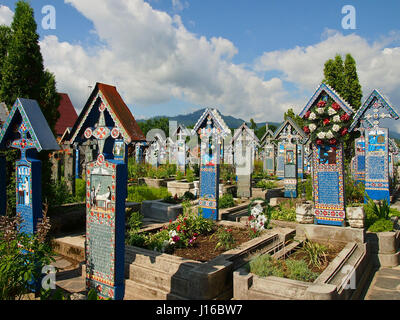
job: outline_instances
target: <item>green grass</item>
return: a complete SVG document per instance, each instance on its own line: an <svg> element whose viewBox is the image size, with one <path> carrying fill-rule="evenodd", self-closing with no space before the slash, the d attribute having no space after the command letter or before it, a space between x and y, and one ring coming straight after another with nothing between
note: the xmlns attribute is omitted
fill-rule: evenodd
<svg viewBox="0 0 400 320"><path fill-rule="evenodd" d="M165 187L156 188L140 185L142 186L129 186L128 189L128 195L127 200L133 202L139 202L139 203L146 200L154 200L163 199L171 195Z"/></svg>

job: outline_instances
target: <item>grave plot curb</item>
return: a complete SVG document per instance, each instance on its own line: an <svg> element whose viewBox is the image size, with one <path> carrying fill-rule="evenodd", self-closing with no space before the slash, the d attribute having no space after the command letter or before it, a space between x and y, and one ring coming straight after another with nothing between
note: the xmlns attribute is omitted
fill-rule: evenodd
<svg viewBox="0 0 400 320"><path fill-rule="evenodd" d="M367 245L353 242L347 244L343 250L338 255L313 283L309 283L301 281L271 276L263 278L248 272L244 266L233 273L233 279L234 287L233 296L235 300L342 300L357 299L362 291L371 271L371 265L369 262L367 251Z"/></svg>
<svg viewBox="0 0 400 320"><path fill-rule="evenodd" d="M276 228L276 230L268 230L265 235L251 240L234 249L228 251L209 261L204 263L167 254L127 245L125 251L125 300L132 300L213 300L230 300L233 296L233 271L243 265L251 254L258 252L267 252L279 250L283 242L294 236L294 229ZM219 223L228 226L244 226L238 223L224 221ZM85 265L82 265L82 277L85 277Z"/></svg>
<svg viewBox="0 0 400 320"><path fill-rule="evenodd" d="M288 239L295 230L280 228L278 232L271 230L267 234L249 241L234 249L230 250L207 262L203 263L167 254L161 254L153 251L131 246L126 246L126 264L130 265L126 272L126 299L151 299L155 300L174 299L209 300L213 299L220 300L227 300L233 298L233 271L243 265L250 254L260 250L265 251L274 251L282 244L283 239ZM238 223L223 222L224 225L242 225Z"/></svg>

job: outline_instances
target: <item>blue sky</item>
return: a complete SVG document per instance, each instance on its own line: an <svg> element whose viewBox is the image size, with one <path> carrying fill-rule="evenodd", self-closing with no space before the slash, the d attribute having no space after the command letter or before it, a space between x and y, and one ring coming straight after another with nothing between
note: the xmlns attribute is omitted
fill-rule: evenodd
<svg viewBox="0 0 400 320"><path fill-rule="evenodd" d="M31 1L38 25L45 65L55 73L60 91L69 93L78 111L83 105L89 89L84 87L96 81L102 81L116 85L137 119L159 115L174 115L188 112L207 106L217 107L225 114L241 117L248 121L251 116L258 121L278 121L287 107L292 106L299 112L321 79L323 62L339 53L351 52L359 65L359 74L364 90L364 99L369 94L369 90L378 85L400 107L399 81L394 75L383 77L400 66L392 65L399 57L400 28L398 18L400 11L400 0L385 0L384 4L376 0L326 1L268 0L199 0L195 1L177 0L148 0L149 8L139 0L67 0L37 0ZM56 8L56 20L57 26L55 30L43 30L41 23L43 16L40 9L49 3ZM356 30L344 30L341 25L344 15L341 11L344 5L353 5L356 10ZM14 0L0 0L0 4L14 10ZM133 4L128 9L127 2ZM99 3L106 3L103 8Z"/></svg>

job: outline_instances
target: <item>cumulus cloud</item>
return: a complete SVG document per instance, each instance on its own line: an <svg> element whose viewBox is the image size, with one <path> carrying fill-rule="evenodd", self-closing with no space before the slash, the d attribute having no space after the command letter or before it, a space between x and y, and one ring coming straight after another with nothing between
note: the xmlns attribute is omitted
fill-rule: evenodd
<svg viewBox="0 0 400 320"><path fill-rule="evenodd" d="M5 25L10 26L12 21L13 17L14 14L10 8L4 5L0 5L0 25Z"/></svg>
<svg viewBox="0 0 400 320"><path fill-rule="evenodd" d="M364 100L366 99L374 88L378 88L388 96L395 103L400 106L400 93L397 89L400 85L400 79L399 75L400 67L400 47L389 47L397 42L398 38L398 34L394 33L371 44L365 39L356 34L344 35L339 32L332 30L326 30L323 34L323 40L317 44L304 47L298 46L292 49L266 52L255 62L255 70L267 72L273 70L282 72L282 80L293 83L300 89L308 91L313 91L323 79L323 69L325 61L332 58L337 54L343 55L350 53L356 60L359 79L363 89Z"/></svg>
<svg viewBox="0 0 400 320"><path fill-rule="evenodd" d="M400 91L395 89L400 86L400 47L394 45L399 39L399 33L393 33L372 43L356 34L344 35L334 30L325 30L321 36L321 41L313 45L266 52L249 67L236 64L232 62L239 49L231 41L221 37L206 38L189 32L183 24L179 16L153 9L150 4L142 0L84 0L64 0L94 24L93 32L101 39L97 47L86 48L81 45L61 41L54 35L46 37L40 42L45 66L55 73L59 91L68 92L76 108L81 109L96 81L116 85L128 105L149 105L166 103L172 99L181 99L199 107L216 107L226 114L258 121L281 121L286 110L292 107L298 112L306 104L311 94L322 80L324 62L338 54L351 53L356 60L365 99L374 87L380 89L400 109ZM13 13L6 6L0 6L0 21L8 14L8 22ZM276 75L277 71L280 76L270 77L269 73Z"/></svg>
<svg viewBox="0 0 400 320"><path fill-rule="evenodd" d="M289 103L282 103L287 95L279 78L273 78L267 81L257 76L256 72L234 64L231 59L239 52L230 40L219 37L207 38L193 34L186 29L178 15L172 16L154 9L147 3L141 0L105 0L100 2L93 0L80 1L76 0L66 0L87 18L93 22L94 30L104 45L96 48L85 49L80 45L62 42L55 36L47 36L40 42L46 67L55 73L59 87L70 94L77 107L81 107L88 95L88 86L98 81L115 84L128 104L136 104L147 105L164 103L173 98L182 99L200 107L217 107L224 113L243 117L247 119L251 116L260 121L265 119L266 112L277 120L282 118L282 113Z"/></svg>

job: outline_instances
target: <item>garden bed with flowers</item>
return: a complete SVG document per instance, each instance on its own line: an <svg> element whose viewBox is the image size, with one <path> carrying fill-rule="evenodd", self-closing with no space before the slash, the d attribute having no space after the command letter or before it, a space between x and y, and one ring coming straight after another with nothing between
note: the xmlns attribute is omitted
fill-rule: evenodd
<svg viewBox="0 0 400 320"><path fill-rule="evenodd" d="M256 233L248 225L236 222L220 221L216 222L199 216L195 208L184 203L184 213L179 216L177 220L164 224L163 228L158 228L148 232L140 232L140 225L127 231L126 261L126 299L150 299L154 300L175 299L231 299L233 295L233 271L245 263L249 255L255 252L268 252L273 251L289 238L294 236L294 230L285 228L263 229ZM262 222L262 215L259 211L254 221Z"/></svg>
<svg viewBox="0 0 400 320"><path fill-rule="evenodd" d="M129 229L127 237L127 244L161 252L164 252L185 258L203 262L208 261L216 257L225 251L232 249L260 235L263 230L268 226L268 219L263 213L263 209L259 204L253 208L251 217L247 225L238 224L233 226L223 222L216 222L198 215L195 209L191 207L191 203L185 202L183 205L184 214L180 214L175 221L171 221L160 229L155 230L143 233L137 228Z"/></svg>

